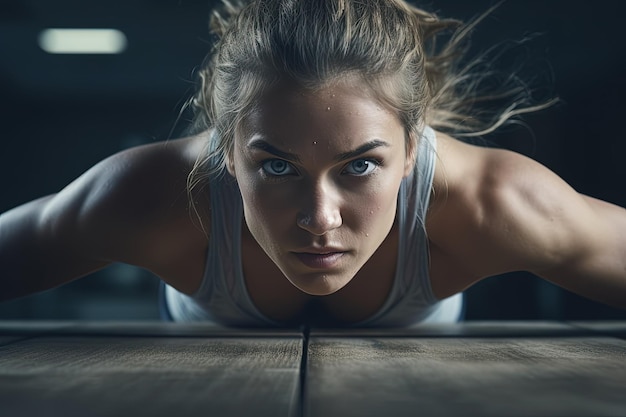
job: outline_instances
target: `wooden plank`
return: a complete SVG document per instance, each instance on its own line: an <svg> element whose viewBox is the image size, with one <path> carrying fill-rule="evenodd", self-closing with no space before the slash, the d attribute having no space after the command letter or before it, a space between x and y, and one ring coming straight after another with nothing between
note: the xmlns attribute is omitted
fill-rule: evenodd
<svg viewBox="0 0 626 417"><path fill-rule="evenodd" d="M308 347L308 360L304 402L306 417L361 416L496 416L500 417L515 416L624 416L626 412L626 341L613 338L570 337L517 339L513 338L466 339L441 338L323 338L312 337Z"/></svg>
<svg viewBox="0 0 626 417"><path fill-rule="evenodd" d="M178 417L203 415L270 416L296 415L299 410L299 372L302 342L300 338L212 338L40 337L0 347L0 414L8 416L30 416L39 415L119 417L156 416Z"/></svg>
<svg viewBox="0 0 626 417"><path fill-rule="evenodd" d="M409 328L357 328L335 329L311 329L310 335L322 337L440 337L558 337L594 335L592 329L575 326L563 322L547 321L470 321L461 323L439 324L424 324Z"/></svg>

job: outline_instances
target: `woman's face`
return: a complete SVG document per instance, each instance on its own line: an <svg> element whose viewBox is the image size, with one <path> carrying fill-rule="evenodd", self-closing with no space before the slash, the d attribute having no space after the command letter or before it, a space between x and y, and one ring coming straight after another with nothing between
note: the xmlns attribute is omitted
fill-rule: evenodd
<svg viewBox="0 0 626 417"><path fill-rule="evenodd" d="M343 82L314 91L300 88L284 81L264 94L253 112L244 122L235 139L233 157L228 166L229 172L236 177L242 194L246 224L254 238L292 284L310 295L327 295L339 290L349 282L385 239L395 220L397 196L401 180L413 168L413 161L406 157L405 130L396 116L367 94L367 90L357 83Z"/></svg>

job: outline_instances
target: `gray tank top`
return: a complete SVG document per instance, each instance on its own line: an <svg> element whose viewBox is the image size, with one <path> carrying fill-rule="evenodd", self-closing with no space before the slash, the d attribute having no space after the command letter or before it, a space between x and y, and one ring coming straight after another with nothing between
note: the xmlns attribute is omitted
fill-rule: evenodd
<svg viewBox="0 0 626 417"><path fill-rule="evenodd" d="M430 197L436 158L436 138L433 130L427 126L419 143L415 167L411 175L402 180L398 195L397 216L399 231L399 248L394 282L389 296L377 313L353 326L372 327L404 327L425 322L456 322L461 312L462 294L440 301L433 295L430 283L428 243L424 223ZM257 310L247 292L243 275L241 253L241 231L243 219L243 208L239 189L233 178L226 174L214 178L209 182L211 207L211 233L204 277L199 289L189 297L171 287L166 286L165 297L170 314L175 321L211 321L221 325L250 327L265 326L279 326L280 324L266 317Z"/></svg>

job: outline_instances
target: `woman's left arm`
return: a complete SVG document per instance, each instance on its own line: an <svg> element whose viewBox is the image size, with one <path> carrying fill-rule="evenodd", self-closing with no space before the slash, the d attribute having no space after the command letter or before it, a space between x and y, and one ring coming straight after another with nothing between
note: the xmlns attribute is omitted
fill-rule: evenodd
<svg viewBox="0 0 626 417"><path fill-rule="evenodd" d="M580 195L588 209L580 210L585 214L577 222L588 222L595 225L595 236L588 236L584 229L573 224L570 237L573 241L565 248L570 248L568 253L564 253L565 258L561 261L552 266L531 271L535 274L586 297L620 308L626 308L626 209L595 198Z"/></svg>
<svg viewBox="0 0 626 417"><path fill-rule="evenodd" d="M626 308L626 210L615 205L580 194L554 173L540 164L521 155L506 151L487 150L485 168L481 183L477 188L477 198L484 217L477 225L483 250L481 255L487 265L505 270L526 270L578 294L615 307Z"/></svg>
<svg viewBox="0 0 626 417"><path fill-rule="evenodd" d="M431 215L429 237L439 253L443 253L454 261L455 270L448 274L441 292L446 295L462 290L484 278L512 271L528 271L580 295L613 306L626 309L626 209L606 202L582 195L546 167L524 156L510 151L481 148L442 138L442 165L435 177L440 179L438 201Z"/></svg>

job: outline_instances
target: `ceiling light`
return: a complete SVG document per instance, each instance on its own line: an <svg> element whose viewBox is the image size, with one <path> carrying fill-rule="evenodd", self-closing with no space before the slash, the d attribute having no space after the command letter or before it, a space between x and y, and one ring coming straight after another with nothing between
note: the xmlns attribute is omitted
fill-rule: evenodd
<svg viewBox="0 0 626 417"><path fill-rule="evenodd" d="M39 46L45 51L52 54L118 54L124 51L127 45L127 39L123 32L115 29L65 29L52 28L42 31L39 37Z"/></svg>

